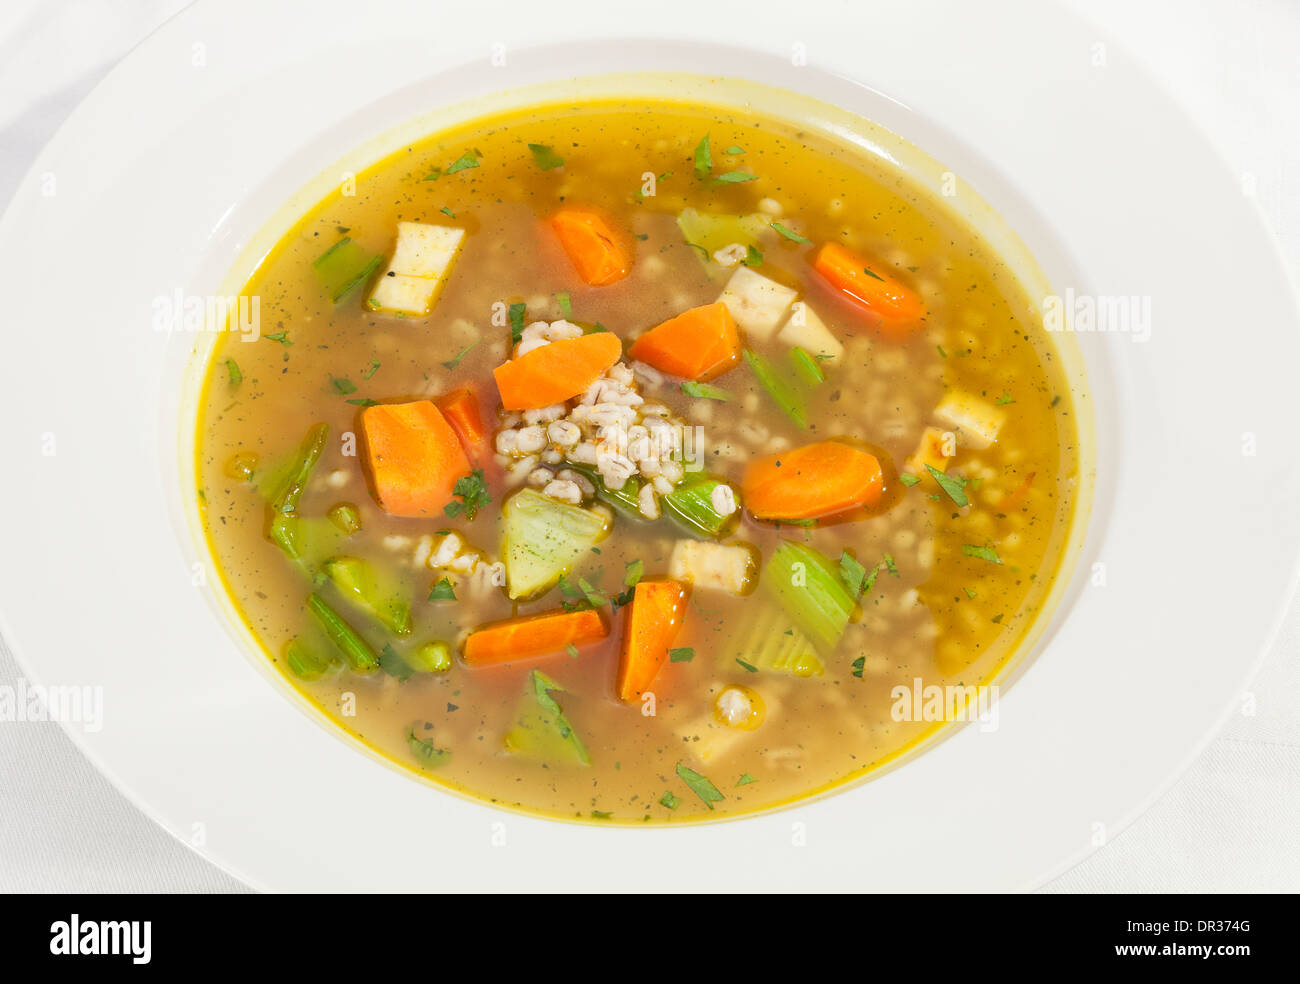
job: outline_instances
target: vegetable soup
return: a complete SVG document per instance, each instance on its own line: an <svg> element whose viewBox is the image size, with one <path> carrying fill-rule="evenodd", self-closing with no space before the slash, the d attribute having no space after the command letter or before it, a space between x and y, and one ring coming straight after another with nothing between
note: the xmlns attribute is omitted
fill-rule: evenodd
<svg viewBox="0 0 1300 984"><path fill-rule="evenodd" d="M826 790L892 762L945 724L909 698L926 687L973 688L998 677L1039 615L1060 568L1078 480L1072 398L1038 311L1004 262L933 193L878 158L782 120L721 107L616 101L531 107L439 132L379 162L311 210L262 261L242 292L260 301L260 338L223 335L207 371L198 424L198 493L211 550L232 599L276 666L340 728L428 780L510 808L600 822L674 822L755 812Z"/></svg>

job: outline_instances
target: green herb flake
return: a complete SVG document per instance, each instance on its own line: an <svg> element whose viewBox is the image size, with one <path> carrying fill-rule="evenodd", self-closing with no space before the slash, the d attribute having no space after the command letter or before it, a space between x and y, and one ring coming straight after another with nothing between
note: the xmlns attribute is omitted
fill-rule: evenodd
<svg viewBox="0 0 1300 984"><path fill-rule="evenodd" d="M708 135L706 135L697 146L694 153L694 168L696 176L702 180L707 179L712 172L712 159Z"/></svg>
<svg viewBox="0 0 1300 984"><path fill-rule="evenodd" d="M284 331L267 334L263 336L264 339L280 343L285 346L292 346L293 342L289 338L288 333Z"/></svg>
<svg viewBox="0 0 1300 984"><path fill-rule="evenodd" d="M680 391L684 394L691 397L727 402L733 400L733 395L727 390L705 383L686 381L680 384Z"/></svg>
<svg viewBox="0 0 1300 984"><path fill-rule="evenodd" d="M226 366L228 373L229 385L231 389L237 388L243 380L243 374L238 365L234 359L226 359Z"/></svg>
<svg viewBox="0 0 1300 984"><path fill-rule="evenodd" d="M982 546L971 545L967 544L962 546L962 551L964 555L982 560L999 565L1003 563L1001 559L993 548Z"/></svg>
<svg viewBox="0 0 1300 984"><path fill-rule="evenodd" d="M576 645L570 643L565 646L566 653L572 658L575 659L579 658L580 653Z"/></svg>
<svg viewBox="0 0 1300 984"><path fill-rule="evenodd" d="M1005 390L1002 395L996 399L995 404L999 406L1010 404L1015 402L1014 398Z"/></svg>
<svg viewBox="0 0 1300 984"><path fill-rule="evenodd" d="M523 302L511 304L508 309L509 321L511 328L512 343L518 344L521 339L527 307Z"/></svg>
<svg viewBox="0 0 1300 984"><path fill-rule="evenodd" d="M583 578L579 578L578 585L586 599L592 606L598 608L603 606L608 603L608 599L595 587Z"/></svg>
<svg viewBox="0 0 1300 984"><path fill-rule="evenodd" d="M381 363L377 360L373 360L372 359L362 377L367 380L371 379L381 366Z"/></svg>
<svg viewBox="0 0 1300 984"><path fill-rule="evenodd" d="M476 340L456 354L452 359L441 363L444 368L450 371L456 369L466 354L472 350L479 342Z"/></svg>
<svg viewBox="0 0 1300 984"><path fill-rule="evenodd" d="M455 518L463 512L468 520L474 520L478 510L490 504L491 499L482 469L474 469L471 475L458 479L453 488L453 495L461 499L461 502L453 502L444 507L444 513L450 518Z"/></svg>
<svg viewBox="0 0 1300 984"><path fill-rule="evenodd" d="M748 672L751 673L757 673L758 671L757 667L739 658L736 658L736 663Z"/></svg>
<svg viewBox="0 0 1300 984"><path fill-rule="evenodd" d="M456 601L457 598L455 594L453 585L447 577L442 577L433 587L428 597L428 601Z"/></svg>
<svg viewBox="0 0 1300 984"><path fill-rule="evenodd" d="M714 179L714 184L737 184L757 180L757 176L747 171L731 171L720 175Z"/></svg>
<svg viewBox="0 0 1300 984"><path fill-rule="evenodd" d="M407 740L410 751L422 767L433 767L446 763L451 753L447 750L436 748L432 742L419 738L413 727L408 730Z"/></svg>
<svg viewBox="0 0 1300 984"><path fill-rule="evenodd" d="M920 481L919 477L913 474L904 472L899 475L900 482L906 487L910 487L914 486Z"/></svg>
<svg viewBox="0 0 1300 984"><path fill-rule="evenodd" d="M450 218L455 219L457 214L448 207L444 206L439 209L439 211Z"/></svg>
<svg viewBox="0 0 1300 984"><path fill-rule="evenodd" d="M571 298L569 292L559 292L555 296L562 315L566 319L570 319L573 313L572 311Z"/></svg>
<svg viewBox="0 0 1300 984"><path fill-rule="evenodd" d="M737 145L732 145L725 150L724 153L730 156L737 156L745 153L744 149Z"/></svg>
<svg viewBox="0 0 1300 984"><path fill-rule="evenodd" d="M446 169L444 173L448 175L452 174L465 170L479 167L479 159L473 151L467 151L463 155L450 165Z"/></svg>
<svg viewBox="0 0 1300 984"><path fill-rule="evenodd" d="M686 784L705 804L710 810L714 810L713 803L723 801L725 798L713 783L705 777L682 764L678 763L676 767L676 773Z"/></svg>
<svg viewBox="0 0 1300 984"><path fill-rule="evenodd" d="M358 398L345 401L349 404L365 408L378 405L378 401L367 398Z"/></svg>
<svg viewBox="0 0 1300 984"><path fill-rule="evenodd" d="M1004 613L1000 613L990 619L995 624L1000 624L1004 617Z"/></svg>
<svg viewBox="0 0 1300 984"><path fill-rule="evenodd" d="M695 650L691 647L669 649L669 658L671 662L691 662L695 657Z"/></svg>
<svg viewBox="0 0 1300 984"><path fill-rule="evenodd" d="M676 810L680 803L680 798L675 795L670 791L666 791L658 802L663 806L670 810Z"/></svg>
<svg viewBox="0 0 1300 984"><path fill-rule="evenodd" d="M748 773L744 773L738 780L735 785L738 787L750 784L758 781L753 776Z"/></svg>
<svg viewBox="0 0 1300 984"><path fill-rule="evenodd" d="M349 395L356 392L357 387L348 378L331 377L331 384L338 394L343 395Z"/></svg>
<svg viewBox="0 0 1300 984"><path fill-rule="evenodd" d="M970 501L964 490L967 481L957 476L950 476L927 463L924 466L940 487L957 506L964 507L969 505Z"/></svg>
<svg viewBox="0 0 1300 984"><path fill-rule="evenodd" d="M791 241L800 244L811 244L810 240L780 223L775 221L770 223L770 226L782 236Z"/></svg>
<svg viewBox="0 0 1300 984"><path fill-rule="evenodd" d="M862 679L865 667L865 657L860 656L852 662L852 676Z"/></svg>
<svg viewBox="0 0 1300 984"><path fill-rule="evenodd" d="M535 164L543 171L549 171L564 166L564 158L560 157L551 147L541 144L529 143L527 148L531 151Z"/></svg>
<svg viewBox="0 0 1300 984"><path fill-rule="evenodd" d="M841 579L853 597L858 597L862 592L867 573L866 568L845 549L841 555L839 566Z"/></svg>
<svg viewBox="0 0 1300 984"><path fill-rule="evenodd" d="M379 658L379 665L381 670L388 675L402 682L408 679L414 674L414 670L400 655L391 644L386 644L381 650Z"/></svg>
<svg viewBox="0 0 1300 984"><path fill-rule="evenodd" d="M764 258L763 253L751 244L746 247L746 255L742 262L745 266L752 267L757 267L762 265Z"/></svg>
<svg viewBox="0 0 1300 984"><path fill-rule="evenodd" d="M974 599L976 596L976 592L967 587L963 589L969 600L970 599Z"/></svg>
<svg viewBox="0 0 1300 984"><path fill-rule="evenodd" d="M625 568L624 583L626 587L633 587L642 579L644 572L644 564L642 559L637 559L628 563Z"/></svg>
<svg viewBox="0 0 1300 984"><path fill-rule="evenodd" d="M874 272L869 268L864 267L863 269L865 274L875 279L883 282L885 278L882 277Z"/></svg>

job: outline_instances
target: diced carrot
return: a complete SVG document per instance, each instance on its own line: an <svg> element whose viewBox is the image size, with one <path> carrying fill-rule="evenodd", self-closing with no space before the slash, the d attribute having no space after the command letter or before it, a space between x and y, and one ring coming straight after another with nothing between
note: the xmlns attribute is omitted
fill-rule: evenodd
<svg viewBox="0 0 1300 984"><path fill-rule="evenodd" d="M482 467L491 459L489 439L476 393L471 388L460 388L438 399L436 404L448 423L456 433L469 460L476 467Z"/></svg>
<svg viewBox="0 0 1300 984"><path fill-rule="evenodd" d="M685 617L688 592L686 585L674 580L640 581L636 586L627 614L616 684L617 695L622 701L635 702L648 690L668 657L669 649L680 630Z"/></svg>
<svg viewBox="0 0 1300 984"><path fill-rule="evenodd" d="M1023 480L1003 501L1000 505L1000 510L1004 513L1009 513L1021 508L1027 498L1036 473L1030 472Z"/></svg>
<svg viewBox="0 0 1300 984"><path fill-rule="evenodd" d="M671 375L694 381L707 381L725 373L740 361L741 343L735 322L726 304L717 302L689 310L651 329L636 339L629 348L629 356Z"/></svg>
<svg viewBox="0 0 1300 984"><path fill-rule="evenodd" d="M425 400L402 404L381 404L366 408L362 413L362 428L373 495L385 511L394 516L414 517L439 515L452 498L455 482L471 473L471 467L457 434L433 402Z"/></svg>
<svg viewBox="0 0 1300 984"><path fill-rule="evenodd" d="M878 502L883 491L883 473L879 462L873 455L845 443L831 440L817 443L753 460L745 471L742 481L743 503L756 518L801 520L832 516L858 506L871 506Z"/></svg>
<svg viewBox="0 0 1300 984"><path fill-rule="evenodd" d="M608 628L600 612L594 608L569 612L561 609L535 615L511 619L487 625L470 634L466 640L463 652L465 663L473 665L492 665L564 652L569 645L576 646L598 641L608 636Z"/></svg>
<svg viewBox="0 0 1300 984"><path fill-rule="evenodd" d="M550 217L549 223L582 280L590 286L606 286L624 278L631 271L632 257L623 237L618 234L603 214L593 208L573 207L559 210Z"/></svg>
<svg viewBox="0 0 1300 984"><path fill-rule="evenodd" d="M917 329L926 313L925 306L918 294L895 279L875 268L865 259L838 243L830 242L820 247L813 260L813 267L835 291L857 309L870 315L875 330L883 336L896 340L904 340Z"/></svg>
<svg viewBox="0 0 1300 984"><path fill-rule="evenodd" d="M530 351L497 367L494 373L504 408L508 410L536 409L562 402L582 393L619 359L622 349L620 338L609 332L596 332L580 337L555 341Z"/></svg>

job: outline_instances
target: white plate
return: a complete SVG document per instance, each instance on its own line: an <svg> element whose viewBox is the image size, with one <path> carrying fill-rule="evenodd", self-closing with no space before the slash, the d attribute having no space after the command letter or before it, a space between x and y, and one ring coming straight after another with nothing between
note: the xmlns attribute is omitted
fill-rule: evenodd
<svg viewBox="0 0 1300 984"><path fill-rule="evenodd" d="M35 683L103 686L103 730L69 730L102 771L165 827L253 886L276 889L1012 889L1033 886L1074 863L1138 814L1197 753L1234 702L1274 629L1296 573L1300 487L1288 432L1292 367L1300 363L1294 300L1271 241L1234 177L1169 101L1112 45L1100 59L1093 29L1042 3L999 7L955 3L857 4L804 0L796 22L735 7L663 0L644 18L609 3L520 4L506 16L490 5L198 3L167 24L109 75L41 155L0 226L9 328L0 379L5 415L0 515L6 517L0 595L4 633ZM820 97L876 119L954 168L1018 231L1057 290L1151 298L1151 341L1110 334L1082 337L1095 404L1101 473L1084 568L1049 644L1002 702L998 731L965 729L902 768L839 795L758 818L679 829L604 829L529 819L437 792L374 763L297 711L256 661L241 656L203 585L196 586L179 482L185 347L150 329L156 296L214 293L241 251L297 187L386 128L457 98L548 79L640 70L701 71L753 79Z"/></svg>

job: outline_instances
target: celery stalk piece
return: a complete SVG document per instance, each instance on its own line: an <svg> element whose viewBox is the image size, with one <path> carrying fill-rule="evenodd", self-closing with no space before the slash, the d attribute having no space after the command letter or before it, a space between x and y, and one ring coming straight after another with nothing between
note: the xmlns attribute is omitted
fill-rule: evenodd
<svg viewBox="0 0 1300 984"><path fill-rule="evenodd" d="M725 516L717 512L712 503L713 490L720 485L729 484L713 476L700 474L687 477L668 494L662 497L661 504L676 521L690 532L712 538L721 536L736 524L739 516L739 510Z"/></svg>
<svg viewBox="0 0 1300 984"><path fill-rule="evenodd" d="M768 607L763 609L754 620L738 627L729 645L720 649L723 664L729 669L733 668L737 659L764 671L788 674L800 677L821 676L824 671L824 665L813 643L784 613Z"/></svg>
<svg viewBox="0 0 1300 984"><path fill-rule="evenodd" d="M808 352L801 347L796 346L790 350L790 357L797 378L805 385L810 388L815 387L825 381L825 376L817 362Z"/></svg>
<svg viewBox="0 0 1300 984"><path fill-rule="evenodd" d="M407 736L408 746L412 754L421 766L430 768L439 766L446 763L452 754L449 750L436 748L431 741L420 738L416 733L414 727L410 727Z"/></svg>
<svg viewBox="0 0 1300 984"><path fill-rule="evenodd" d="M379 667L379 658L366 640L323 599L313 592L308 599L308 607L325 633L338 649L352 670L359 673L370 673Z"/></svg>
<svg viewBox="0 0 1300 984"><path fill-rule="evenodd" d="M502 551L509 595L513 599L531 597L551 588L594 546L608 535L609 525L606 516L594 511L556 501L530 488L524 488L513 495L504 503L505 529Z"/></svg>
<svg viewBox="0 0 1300 984"><path fill-rule="evenodd" d="M337 304L365 283L384 260L382 255L369 252L346 235L313 262L313 271L333 303Z"/></svg>
<svg viewBox="0 0 1300 984"><path fill-rule="evenodd" d="M504 737L503 744L507 753L542 759L549 762L565 761L590 766L590 757L583 743L571 726L562 709L551 693L565 691L556 681L535 669L529 676L529 692L521 703L515 723Z"/></svg>
<svg viewBox="0 0 1300 984"><path fill-rule="evenodd" d="M611 490L605 484L599 473L590 466L568 463L567 467L582 474L590 480L595 488L595 494L597 499L611 506L632 518L643 519L639 506L640 480L634 477L629 478L621 489Z"/></svg>
<svg viewBox="0 0 1300 984"><path fill-rule="evenodd" d="M687 207L678 215L677 223L686 241L696 249L706 261L711 259L713 253L729 245L737 243L746 246L756 246L766 225L759 215L738 215L706 213Z"/></svg>
<svg viewBox="0 0 1300 984"><path fill-rule="evenodd" d="M322 569L344 597L375 618L391 631L400 636L410 635L412 627L410 604L401 587L378 574L370 563L363 559L354 557L337 557L326 562Z"/></svg>
<svg viewBox="0 0 1300 984"><path fill-rule="evenodd" d="M406 655L406 662L417 671L439 673L451 670L453 663L452 651L449 644L443 641L433 641L420 646Z"/></svg>
<svg viewBox="0 0 1300 984"><path fill-rule="evenodd" d="M790 382L767 359L747 348L743 353L746 361L755 377L784 413L801 428L806 427L806 410L803 399Z"/></svg>
<svg viewBox="0 0 1300 984"><path fill-rule="evenodd" d="M279 546L291 559L301 560L301 553L297 540L297 512L299 503L311 474L323 452L328 436L328 425L320 422L310 429L296 455L287 465L270 497L268 505L268 537Z"/></svg>
<svg viewBox="0 0 1300 984"><path fill-rule="evenodd" d="M820 647L830 650L837 644L856 608L856 602L845 587L835 566L820 553L804 544L786 540L774 551L766 564L759 586L771 595L801 631Z"/></svg>
<svg viewBox="0 0 1300 984"><path fill-rule="evenodd" d="M291 672L300 679L307 681L318 680L339 663L330 654L322 654L298 638L292 638L284 647L282 654L285 662Z"/></svg>

